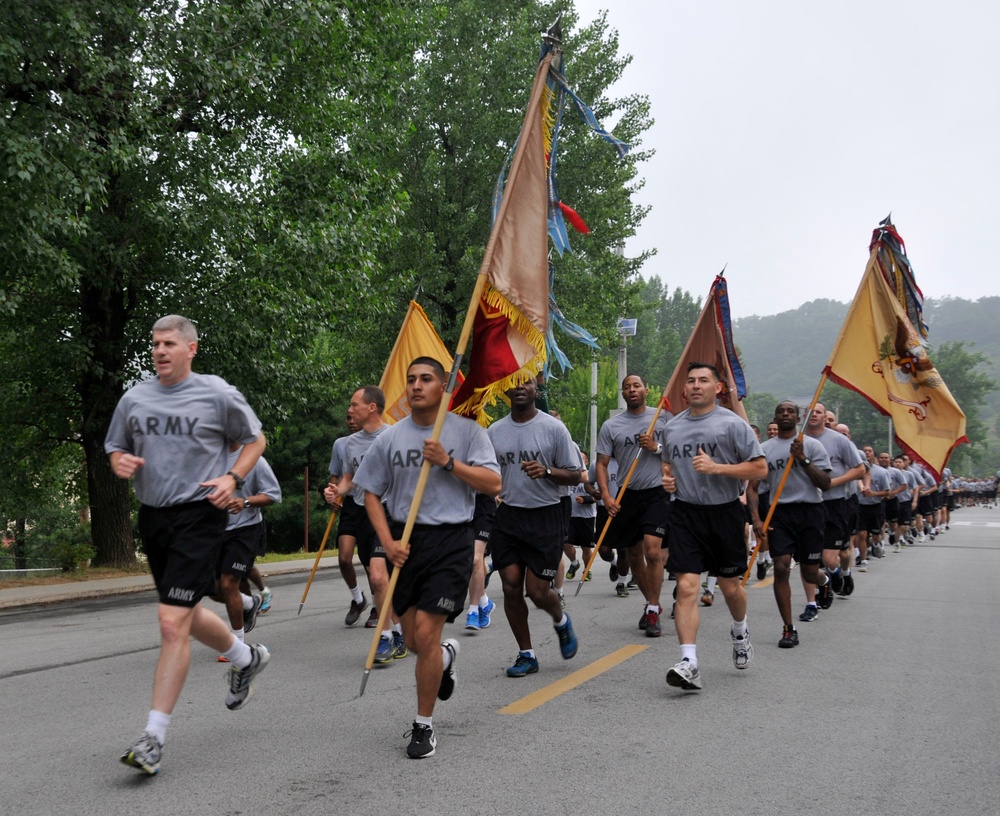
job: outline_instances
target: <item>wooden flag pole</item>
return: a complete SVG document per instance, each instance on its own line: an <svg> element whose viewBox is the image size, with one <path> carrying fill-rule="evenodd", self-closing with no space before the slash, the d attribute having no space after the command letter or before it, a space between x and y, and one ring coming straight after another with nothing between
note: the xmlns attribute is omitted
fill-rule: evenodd
<svg viewBox="0 0 1000 816"><path fill-rule="evenodd" d="M297 616L301 613L323 553L334 522L340 509L340 505L334 505L332 512L318 551L311 571L298 609Z"/></svg>
<svg viewBox="0 0 1000 816"><path fill-rule="evenodd" d="M763 532L766 537L769 524L771 520L791 470L793 457L789 456L774 496L769 498L770 504L766 519L762 523ZM810 415L813 409L818 402L822 390L827 380L827 376L824 371L808 408L796 439L800 441L803 439ZM763 541L758 537L755 547L749 557L747 567L741 582L742 587L746 585L751 571Z"/></svg>
<svg viewBox="0 0 1000 816"><path fill-rule="evenodd" d="M579 595L586 578L594 563L613 518L609 515L589 559L583 571L574 596ZM620 486L615 501L619 504L637 465L638 459L644 449L640 447L627 472L624 480ZM652 434L663 407L663 396L662 393L654 416L647 430L646 435Z"/></svg>
<svg viewBox="0 0 1000 816"><path fill-rule="evenodd" d="M505 193L499 203L474 289L471 297L454 357L454 362L430 437L431 441L438 441L450 406L451 398L457 383L458 375L473 328L475 316L488 281L488 274L493 262L493 257L502 228L505 224L511 196ZM379 611L379 619L364 668L359 697L363 695L373 664L401 567L393 570L384 600ZM422 464L416 487L400 543L407 550L429 475L431 464L425 460ZM524 119L525 124L532 113L540 105L547 75L555 52L551 50L539 63ZM508 175L508 190L518 177L526 150L526 141L519 137ZM521 134L526 130L522 123Z"/></svg>

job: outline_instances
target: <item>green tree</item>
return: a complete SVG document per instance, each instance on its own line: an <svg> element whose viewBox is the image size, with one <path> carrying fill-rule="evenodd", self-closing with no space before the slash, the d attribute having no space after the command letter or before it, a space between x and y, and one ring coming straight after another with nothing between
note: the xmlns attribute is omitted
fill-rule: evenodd
<svg viewBox="0 0 1000 816"><path fill-rule="evenodd" d="M0 204L6 216L0 224L1 379L10 386L0 399L3 433L49 450L71 440L83 446L98 563L127 565L133 557L128 484L113 477L102 448L111 413L125 387L145 374L150 325L163 313L182 312L202 324L201 367L236 381L270 424L294 407L316 400L359 350L351 346L352 327L385 314L398 278L376 262L393 240L405 200L393 167L406 119L394 109L420 40L421 4L397 0L291 3L270 0L248 3L93 0L39 0L0 8ZM341 357L324 359L318 333L337 332ZM10 434L12 428L32 428L33 434Z"/></svg>
<svg viewBox="0 0 1000 816"><path fill-rule="evenodd" d="M957 341L941 343L936 349L931 349L931 357L956 401L966 414L966 435L971 443L967 446L962 446L953 451L952 471L985 475L991 475L996 462L997 445L995 435L991 438L986 424L981 418L982 410L993 392L998 389L998 384L991 376L983 371L992 361L980 352L968 349L976 344Z"/></svg>

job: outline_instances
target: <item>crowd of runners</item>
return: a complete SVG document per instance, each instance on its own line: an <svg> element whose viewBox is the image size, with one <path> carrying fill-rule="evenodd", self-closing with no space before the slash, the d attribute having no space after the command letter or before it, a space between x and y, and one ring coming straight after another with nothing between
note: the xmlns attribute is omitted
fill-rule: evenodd
<svg viewBox="0 0 1000 816"><path fill-rule="evenodd" d="M733 668L746 671L754 657L747 612L746 575L772 579L778 616L755 610L755 632L773 627L781 649L799 645L799 628L856 591L854 572L867 572L870 562L948 531L951 511L958 506L996 505L1000 471L994 479L962 479L944 468L939 478L907 456L854 445L848 428L820 403L813 407L799 440L800 407L789 400L778 403L765 434L716 402L724 384L713 365L691 362L686 371L685 409L677 414L648 404L648 388L641 375L629 375L620 383L625 409L602 424L591 464L560 419L539 408L534 380L509 389L510 413L487 428L449 413L437 439L432 432L447 380L439 361L422 356L409 364L406 388L411 414L392 425L384 423L385 396L375 385L356 389L347 408L348 435L334 442L325 499L338 510L338 564L348 592L344 625L355 626L370 607L364 627L376 628L380 609L389 602L374 661L386 666L414 654L417 700L406 752L413 759L435 754L434 708L455 692L460 640L443 636L445 624L457 621L471 632L492 626L497 608L487 589L499 582L514 657L505 675L518 679L540 671L543 660L533 646L530 608L551 620L562 659L572 659L580 646L566 604L565 580L590 581L592 559L601 556L618 598L641 597L638 627L645 637L660 637L669 618L678 636L679 660L666 671L666 684L691 692L703 688L697 649L700 609L712 606L719 590L730 616ZM243 642L273 600L253 562L265 547L260 509L282 498L273 473L261 455L266 443L256 416L236 389L216 377L192 373L198 335L186 319L172 315L153 326L153 357L158 377L130 388L116 411L106 444L114 473L133 480L140 504L139 527L159 595L161 647L146 728L120 759L150 775L159 772L166 731L190 664L190 636L211 647L228 666L227 708L242 708L271 657L265 645ZM424 461L431 465L407 548L400 542ZM797 565L806 607L793 617L791 575ZM225 604L229 625L200 601L208 596ZM354 566L355 553L365 572L367 596ZM387 596L393 570L400 570L390 602Z"/></svg>

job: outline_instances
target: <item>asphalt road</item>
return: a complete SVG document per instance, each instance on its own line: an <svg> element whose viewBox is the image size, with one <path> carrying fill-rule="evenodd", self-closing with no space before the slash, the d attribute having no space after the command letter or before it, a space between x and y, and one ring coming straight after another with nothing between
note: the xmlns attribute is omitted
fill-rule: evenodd
<svg viewBox="0 0 1000 816"><path fill-rule="evenodd" d="M868 574L856 574L857 592L800 628L801 646L779 651L780 624L769 583L751 580L749 621L756 654L747 672L733 669L724 603L703 610L698 652L706 688L695 694L667 687L664 673L679 657L672 626L656 641L637 630L641 600L616 598L604 568L575 598L569 585L567 603L582 645L576 659L563 661L550 623L538 612L530 616L542 671L516 681L503 674L517 652L499 603L492 628L472 634L457 623L446 630L461 642L458 689L435 713L438 754L421 762L406 759L404 751L415 705L412 656L373 671L363 698L358 693L372 630L342 626L349 595L333 569L318 577L301 616L295 616L306 575L275 577L275 605L249 639L265 641L274 656L245 710L226 711L224 671L215 654L195 643L189 679L170 726L161 775L147 779L117 759L143 728L158 645L155 604L149 593L0 611L0 814L352 814L568 814L681 812L687 816L804 814L955 815L1000 813L1000 510L968 509L956 513L951 530L936 540L874 562ZM574 684L574 673L588 668L592 678ZM533 708L525 698L537 692L546 699ZM802 605L801 587L793 583L795 607Z"/></svg>

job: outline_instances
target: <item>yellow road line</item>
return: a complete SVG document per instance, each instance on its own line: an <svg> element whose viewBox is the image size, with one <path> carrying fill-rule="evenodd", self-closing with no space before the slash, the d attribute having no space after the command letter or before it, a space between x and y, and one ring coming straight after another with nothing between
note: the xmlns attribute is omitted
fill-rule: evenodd
<svg viewBox="0 0 1000 816"><path fill-rule="evenodd" d="M752 584L752 586L761 587L771 586L774 580L773 575L768 575L763 579Z"/></svg>
<svg viewBox="0 0 1000 816"><path fill-rule="evenodd" d="M500 709L500 714L525 714L553 699L561 694L578 686L647 649L648 645L635 644L623 647L575 672L536 691Z"/></svg>

